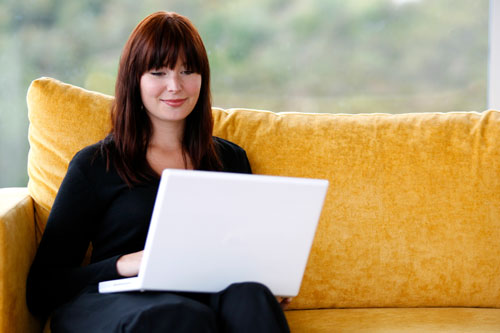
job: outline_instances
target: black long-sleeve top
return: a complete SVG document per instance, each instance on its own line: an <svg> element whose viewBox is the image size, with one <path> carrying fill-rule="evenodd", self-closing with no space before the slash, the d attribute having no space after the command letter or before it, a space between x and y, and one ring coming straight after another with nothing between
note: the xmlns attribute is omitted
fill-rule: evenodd
<svg viewBox="0 0 500 333"><path fill-rule="evenodd" d="M47 222L45 230L27 280L27 304L32 314L46 316L56 307L74 297L87 286L97 284L101 281L121 278L116 269L116 262L120 256L143 250L159 183L159 178L135 186L131 188L122 180L111 164L108 170L105 156L100 151L101 142L87 147L77 153L70 163L65 177L58 192ZM251 173L250 165L244 150L235 144L220 138L214 137L214 142L220 159L223 165L223 171L230 172ZM90 263L86 266L81 266L90 242L93 248Z"/></svg>

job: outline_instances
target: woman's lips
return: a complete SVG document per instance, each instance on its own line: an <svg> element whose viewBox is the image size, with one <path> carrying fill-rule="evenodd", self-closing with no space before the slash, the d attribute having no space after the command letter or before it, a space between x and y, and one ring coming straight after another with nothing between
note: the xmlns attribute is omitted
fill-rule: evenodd
<svg viewBox="0 0 500 333"><path fill-rule="evenodd" d="M160 100L170 106L174 107L178 107L182 105L187 99L188 98L185 98L181 99L162 99Z"/></svg>

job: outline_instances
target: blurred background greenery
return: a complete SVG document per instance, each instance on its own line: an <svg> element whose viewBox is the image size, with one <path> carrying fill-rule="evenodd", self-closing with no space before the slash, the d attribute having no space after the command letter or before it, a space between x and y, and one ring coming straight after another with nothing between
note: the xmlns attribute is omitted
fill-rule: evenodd
<svg viewBox="0 0 500 333"><path fill-rule="evenodd" d="M238 0L228 1L206 0L63 0L0 0L0 187L27 185L28 122L25 95L31 81L42 76L50 76L65 82L112 95L119 57L123 46L131 31L142 18L156 10L176 11L189 17L198 28L204 40L211 62L214 105L225 108L240 107L284 111L345 113L383 112L387 113L469 111L483 111L486 107L488 47L488 1L448 0Z"/></svg>

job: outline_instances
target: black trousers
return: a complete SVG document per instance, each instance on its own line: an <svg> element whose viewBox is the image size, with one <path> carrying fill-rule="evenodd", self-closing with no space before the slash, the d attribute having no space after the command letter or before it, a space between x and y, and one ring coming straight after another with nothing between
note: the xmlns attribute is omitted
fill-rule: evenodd
<svg viewBox="0 0 500 333"><path fill-rule="evenodd" d="M258 283L249 282L234 284L219 293L174 293L160 292L99 294L96 288L88 288L73 300L63 305L54 311L51 321L51 329L53 333L64 332L260 332L289 332L288 324L281 308L275 298L266 286Z"/></svg>

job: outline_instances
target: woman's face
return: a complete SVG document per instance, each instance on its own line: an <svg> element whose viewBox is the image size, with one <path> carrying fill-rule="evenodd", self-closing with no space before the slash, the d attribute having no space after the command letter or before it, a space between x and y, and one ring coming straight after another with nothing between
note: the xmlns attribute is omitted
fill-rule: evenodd
<svg viewBox="0 0 500 333"><path fill-rule="evenodd" d="M192 111L197 103L200 91L202 78L200 74L188 71L183 61L178 60L175 68L169 69L165 67L151 70L143 74L140 80L140 91L143 104L153 124L159 122L183 122Z"/></svg>

